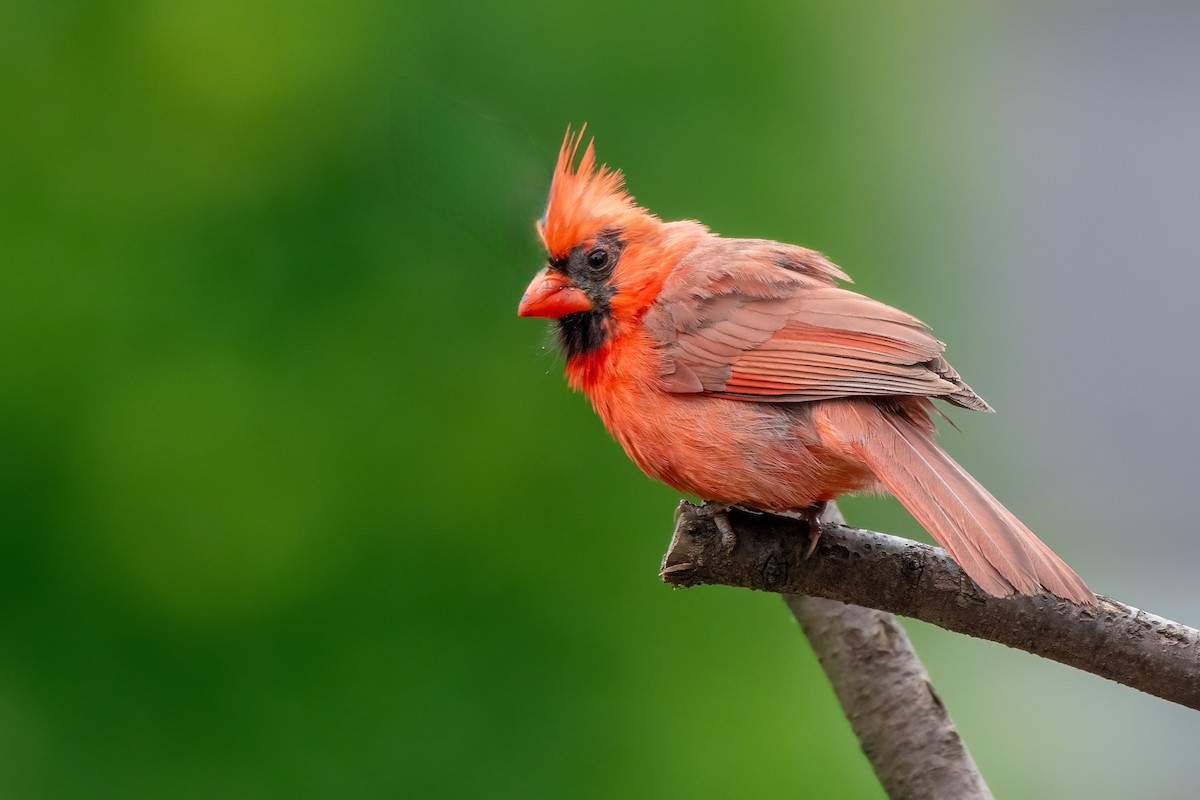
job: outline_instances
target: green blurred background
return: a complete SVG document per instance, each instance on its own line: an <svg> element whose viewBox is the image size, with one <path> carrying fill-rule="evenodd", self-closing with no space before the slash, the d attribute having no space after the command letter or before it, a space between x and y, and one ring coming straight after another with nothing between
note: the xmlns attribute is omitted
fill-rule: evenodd
<svg viewBox="0 0 1200 800"><path fill-rule="evenodd" d="M17 798L516 797L882 797L813 657L777 597L712 588L672 593L656 579L677 495L636 472L580 397L569 394L542 324L514 317L517 298L542 259L533 231L565 125L588 122L601 158L624 169L637 199L665 218L698 217L721 233L791 240L827 251L869 292L931 321L966 378L1005 413L988 419L959 416L949 446L1103 591L1178 616L1196 610L1184 578L1120 582L1128 539L1121 522L1056 499L1065 490L1119 498L1131 479L1070 483L1056 469L1082 460L1090 423L1038 415L1062 371L1031 320L1069 304L1039 291L1024 309L1005 268L1029 231L1057 232L1055 209L1032 215L1063 155L1085 151L1099 134L1071 123L1091 113L1115 120L1145 85L1106 80L1147 61L1166 108L1195 105L1195 72L1154 54L1190 53L1200 27L1190 10L988 4L500 4L147 2L5 3L0 19L0 796ZM1190 714L1019 653L912 625L918 645L995 792L1007 797L1127 797L1153 772L1165 796L1183 796L1200 729ZM891 501L853 499L843 505L851 521L916 536L919 528ZM1111 269L1065 253L1026 258L1063 298L1084 281L1055 275L1047 260ZM1143 131L1191 131L1194 120L1166 117ZM1040 360L1051 377L1024 387L1019 373ZM1080 174L1112 165L1102 147ZM1156 582L1180 587L1153 603ZM1112 223L1079 217L1088 231Z"/></svg>

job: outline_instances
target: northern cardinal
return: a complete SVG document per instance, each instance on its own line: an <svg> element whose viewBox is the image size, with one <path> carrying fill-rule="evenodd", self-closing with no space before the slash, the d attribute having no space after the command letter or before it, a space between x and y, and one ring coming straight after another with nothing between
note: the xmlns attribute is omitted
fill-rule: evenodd
<svg viewBox="0 0 1200 800"><path fill-rule="evenodd" d="M664 222L633 202L620 171L596 165L593 140L573 169L582 136L566 131L545 212L537 227L550 257L520 300L518 315L554 319L570 386L585 393L611 433L646 475L710 501L776 513L818 515L825 503L849 492L891 491L984 591L996 596L1049 592L1081 604L1095 604L1095 597L1076 573L934 442L933 397L970 410L992 411L942 356L944 347L917 318L836 284L850 278L822 254L802 247L761 239L723 238L696 221Z"/></svg>

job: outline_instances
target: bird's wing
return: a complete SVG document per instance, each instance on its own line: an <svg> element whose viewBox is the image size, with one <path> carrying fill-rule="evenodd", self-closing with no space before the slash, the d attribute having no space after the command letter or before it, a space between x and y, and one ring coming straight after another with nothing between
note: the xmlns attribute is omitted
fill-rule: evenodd
<svg viewBox="0 0 1200 800"><path fill-rule="evenodd" d="M666 283L646 317L646 327L659 343L664 360L660 377L664 390L676 393L709 393L756 402L804 402L838 397L903 395L938 396L968 409L991 410L964 382L942 356L944 347L920 320L885 304L832 284L831 273L815 274L748 251L730 254L714 248L681 265Z"/></svg>

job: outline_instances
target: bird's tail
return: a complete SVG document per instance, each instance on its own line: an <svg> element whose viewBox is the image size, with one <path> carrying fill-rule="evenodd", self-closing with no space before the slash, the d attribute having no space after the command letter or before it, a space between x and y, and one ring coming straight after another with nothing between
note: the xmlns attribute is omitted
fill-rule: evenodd
<svg viewBox="0 0 1200 800"><path fill-rule="evenodd" d="M921 424L912 419L911 408L895 413L870 404L841 404L851 430L838 425L851 448L861 457L884 485L984 591L996 596L1037 594L1043 587L1057 596L1085 605L1095 604L1095 597L1080 577L935 442L930 431L931 423ZM921 423L928 419L921 411Z"/></svg>

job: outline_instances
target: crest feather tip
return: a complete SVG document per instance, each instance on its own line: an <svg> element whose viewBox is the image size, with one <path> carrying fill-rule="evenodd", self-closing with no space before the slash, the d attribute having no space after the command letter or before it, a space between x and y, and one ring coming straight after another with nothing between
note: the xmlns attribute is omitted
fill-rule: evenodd
<svg viewBox="0 0 1200 800"><path fill-rule="evenodd" d="M552 256L561 256L603 226L618 223L632 214L645 214L624 189L623 173L604 164L596 166L594 138L588 140L581 157L575 162L588 126L585 122L576 133L569 125L564 136L551 186L546 212L538 227L541 236Z"/></svg>

